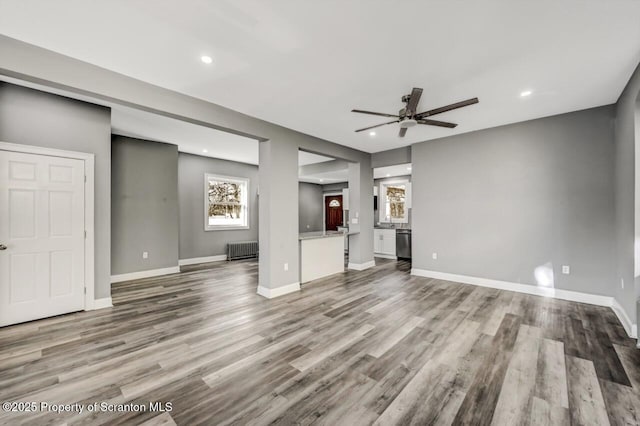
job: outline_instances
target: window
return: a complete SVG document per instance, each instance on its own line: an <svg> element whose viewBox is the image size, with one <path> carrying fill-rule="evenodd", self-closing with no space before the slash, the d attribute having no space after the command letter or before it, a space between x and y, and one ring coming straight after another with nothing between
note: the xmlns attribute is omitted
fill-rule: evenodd
<svg viewBox="0 0 640 426"><path fill-rule="evenodd" d="M221 176L210 174L205 174L205 230L248 229L248 203L249 179L245 178Z"/></svg>
<svg viewBox="0 0 640 426"><path fill-rule="evenodd" d="M396 182L391 182L381 183L380 190L382 197L381 207L379 211L380 218L380 222L401 223L407 223L408 221L407 186L408 188L407 181L400 181Z"/></svg>
<svg viewBox="0 0 640 426"><path fill-rule="evenodd" d="M338 200L334 199L335 200L331 200L329 204L329 207L340 207L340 202Z"/></svg>

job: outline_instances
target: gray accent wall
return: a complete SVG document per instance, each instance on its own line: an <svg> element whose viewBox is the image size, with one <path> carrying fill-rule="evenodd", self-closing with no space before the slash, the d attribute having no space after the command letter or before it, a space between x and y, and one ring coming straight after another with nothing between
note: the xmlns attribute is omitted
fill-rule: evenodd
<svg viewBox="0 0 640 426"><path fill-rule="evenodd" d="M349 187L348 182L341 182L339 183L335 183L322 185L322 189L324 193L331 192L338 192L343 191L341 190Z"/></svg>
<svg viewBox="0 0 640 426"><path fill-rule="evenodd" d="M310 183L299 182L299 205L298 209L299 219L299 232L314 232L323 230L323 216L324 202L322 186Z"/></svg>
<svg viewBox="0 0 640 426"><path fill-rule="evenodd" d="M111 224L110 215L111 193L110 189L111 157L111 139L110 108L103 107L7 83L0 82L0 141L95 154L95 298L110 298L110 254Z"/></svg>
<svg viewBox="0 0 640 426"><path fill-rule="evenodd" d="M111 274L116 275L178 266L178 150L176 145L149 141L114 135L112 139L112 182L111 227L112 231L111 250ZM148 258L143 259L143 252L148 252Z"/></svg>
<svg viewBox="0 0 640 426"><path fill-rule="evenodd" d="M401 164L411 163L412 159L411 146L405 146L407 147L402 147L385 151L378 152L372 154L372 167L375 168L383 167Z"/></svg>
<svg viewBox="0 0 640 426"><path fill-rule="evenodd" d="M178 188L180 212L179 247L179 259L186 259L222 255L226 254L226 246L228 242L258 240L258 186L258 166L184 153L179 153L178 160ZM220 174L225 176L246 178L250 179L249 210L249 220L250 228L245 230L226 230L204 231L204 177L206 173Z"/></svg>
<svg viewBox="0 0 640 426"><path fill-rule="evenodd" d="M640 66L639 64L615 105L616 120L615 131L615 192L616 226L615 232L616 240L617 271L615 283L616 298L631 318L632 322L637 320L635 314L636 309L635 300L640 290L640 278L635 278L634 267L634 257L640 255L634 252L634 240L640 239L640 207L637 207L639 202L640 180L638 169L638 158L640 154L640 142L635 137L635 116L640 88ZM625 284L624 290L622 286L622 280Z"/></svg>
<svg viewBox="0 0 640 426"><path fill-rule="evenodd" d="M615 273L614 146L613 141L614 107L606 106L429 141L412 146L413 214L413 268L533 285L538 285L536 271L543 275L553 270L555 288L611 296L615 295ZM571 275L561 275L561 265L571 266ZM432 259L432 252L438 252L437 260Z"/></svg>

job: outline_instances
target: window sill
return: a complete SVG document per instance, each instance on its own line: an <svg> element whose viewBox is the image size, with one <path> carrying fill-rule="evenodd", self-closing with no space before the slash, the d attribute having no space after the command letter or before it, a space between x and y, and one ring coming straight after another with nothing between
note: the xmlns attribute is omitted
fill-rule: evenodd
<svg viewBox="0 0 640 426"><path fill-rule="evenodd" d="M212 231L219 231L238 230L248 230L251 228L248 226L217 226L215 227L205 227L205 232Z"/></svg>

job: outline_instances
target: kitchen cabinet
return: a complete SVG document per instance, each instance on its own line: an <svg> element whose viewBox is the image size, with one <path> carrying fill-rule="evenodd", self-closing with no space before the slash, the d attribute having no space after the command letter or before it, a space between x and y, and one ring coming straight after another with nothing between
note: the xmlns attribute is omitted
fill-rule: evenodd
<svg viewBox="0 0 640 426"><path fill-rule="evenodd" d="M374 229L374 253L383 255L392 256L396 256L396 234L395 229Z"/></svg>

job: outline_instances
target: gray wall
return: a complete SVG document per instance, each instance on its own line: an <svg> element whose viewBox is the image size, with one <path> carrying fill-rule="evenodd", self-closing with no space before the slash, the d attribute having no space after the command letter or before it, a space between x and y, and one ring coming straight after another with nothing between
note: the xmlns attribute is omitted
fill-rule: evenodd
<svg viewBox="0 0 640 426"><path fill-rule="evenodd" d="M639 209L635 206L638 199L637 194L640 189L636 172L637 164L636 158L640 153L635 140L634 121L636 103L640 89L640 64L634 72L618 100L615 109L616 114L615 137L615 181L616 235L617 275L615 284L616 298L626 311L633 321L635 321L635 304L636 294L634 287L634 239L640 231ZM620 281L624 279L625 287L623 290ZM640 287L640 283L635 282L635 287Z"/></svg>
<svg viewBox="0 0 640 426"><path fill-rule="evenodd" d="M323 230L323 215L324 203L322 186L310 183L299 182L299 205L298 209L299 219L299 232L314 232Z"/></svg>
<svg viewBox="0 0 640 426"><path fill-rule="evenodd" d="M613 127L614 109L607 106L429 141L412 146L413 208L413 268L536 285L534 271L541 265L552 265L555 277L555 288L614 296L614 219L613 194L614 160ZM571 275L561 275L561 265L571 265ZM438 260L431 259L432 252L438 252Z"/></svg>
<svg viewBox="0 0 640 426"><path fill-rule="evenodd" d="M111 227L112 231L111 250L111 274L113 275L178 266L178 151L176 145L155 142L114 135L112 139L112 184ZM142 254L148 251L148 258L144 260Z"/></svg>
<svg viewBox="0 0 640 426"><path fill-rule="evenodd" d="M348 188L348 182L341 182L339 183L335 183L322 185L322 189L324 193L329 192L339 192L343 190L341 189Z"/></svg>
<svg viewBox="0 0 640 426"><path fill-rule="evenodd" d="M407 147L402 147L385 151L383 151L372 154L372 167L374 168L410 163L412 162L411 146L405 146Z"/></svg>
<svg viewBox="0 0 640 426"><path fill-rule="evenodd" d="M226 254L226 246L228 242L258 240L258 167L253 165L183 153L179 153L178 160L178 183L180 228L179 233L179 259L188 259ZM246 230L228 230L204 231L204 177L205 173L211 173L234 177L241 177L249 179L250 192L249 197L249 222L250 228Z"/></svg>
<svg viewBox="0 0 640 426"><path fill-rule="evenodd" d="M0 82L0 141L40 146L95 154L95 298L110 297L110 181L111 148L110 109L95 105L5 83Z"/></svg>

